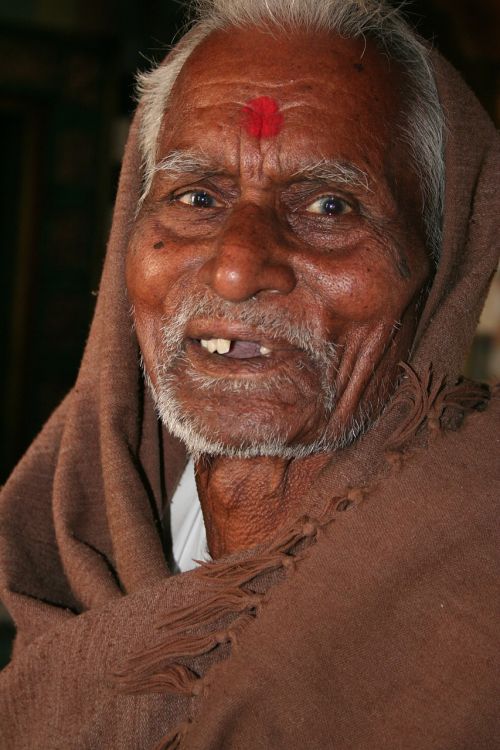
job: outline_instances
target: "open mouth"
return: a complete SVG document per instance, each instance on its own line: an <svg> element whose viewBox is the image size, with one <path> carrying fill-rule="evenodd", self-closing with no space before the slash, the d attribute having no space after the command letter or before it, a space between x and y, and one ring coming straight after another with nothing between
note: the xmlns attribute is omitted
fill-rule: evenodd
<svg viewBox="0 0 500 750"><path fill-rule="evenodd" d="M300 371L304 374L307 368L298 364L305 361L305 352L289 345L285 349L284 342L259 341L236 338L232 339L216 337L208 338L189 338L185 339L185 352L189 363L188 372L198 384L203 377L220 379L220 383L244 379L247 383L252 382L256 387L259 382L265 381L266 393L271 383L270 378L281 376L289 378Z"/></svg>
<svg viewBox="0 0 500 750"><path fill-rule="evenodd" d="M210 339L204 339L196 340L199 345L210 354L222 356L237 359L249 359L259 357L269 357L271 354L271 349L257 342L244 340L219 338L212 338Z"/></svg>
<svg viewBox="0 0 500 750"><path fill-rule="evenodd" d="M194 366L212 374L222 373L236 377L268 372L272 369L287 366L299 359L304 359L305 353L285 339L278 339L273 336L234 322L206 321L195 321L188 325L184 342L185 350Z"/></svg>

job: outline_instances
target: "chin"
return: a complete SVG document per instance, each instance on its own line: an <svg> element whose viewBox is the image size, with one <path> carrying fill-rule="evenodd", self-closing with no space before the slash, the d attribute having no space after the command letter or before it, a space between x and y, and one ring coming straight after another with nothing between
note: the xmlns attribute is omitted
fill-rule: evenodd
<svg viewBox="0 0 500 750"><path fill-rule="evenodd" d="M369 421L359 414L345 425L335 424L334 412L329 415L326 428L320 429L306 438L297 438L301 425L290 425L290 418L279 418L280 407L267 404L267 409L260 410L258 414L245 413L237 407L239 399L235 398L235 406L230 413L219 411L215 416L215 408L208 403L186 405L167 387L153 393L158 414L168 431L183 442L189 454L196 459L204 455L234 458L277 457L285 459L305 458L318 453L331 452L345 448L357 439L369 426ZM210 411L210 423L202 413L203 409ZM294 411L303 417L304 409Z"/></svg>

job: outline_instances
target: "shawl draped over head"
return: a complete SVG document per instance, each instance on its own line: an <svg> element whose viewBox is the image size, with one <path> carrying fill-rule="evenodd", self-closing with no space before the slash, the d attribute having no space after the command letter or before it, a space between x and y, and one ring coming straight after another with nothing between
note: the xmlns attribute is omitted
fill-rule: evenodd
<svg viewBox="0 0 500 750"><path fill-rule="evenodd" d="M0 676L0 747L5 748L145 749L298 748L449 750L493 749L500 737L494 687L496 655L494 501L499 495L499 397L459 378L498 259L500 211L496 181L500 164L499 140L490 121L455 71L435 53L431 55L446 123L446 183L443 251L422 317L413 353L395 396L375 426L351 447L339 452L333 471L320 479L327 502L305 498L303 515L262 546L174 576L168 567L161 519L187 459L182 446L159 426L141 375L124 282L124 258L140 188L139 111L130 129L95 316L76 384L44 428L3 489L0 507L1 596L19 628L12 662Z"/></svg>

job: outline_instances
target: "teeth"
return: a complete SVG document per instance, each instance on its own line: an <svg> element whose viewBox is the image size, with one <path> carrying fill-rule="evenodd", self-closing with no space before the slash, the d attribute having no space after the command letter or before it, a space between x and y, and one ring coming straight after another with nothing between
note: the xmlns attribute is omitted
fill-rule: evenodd
<svg viewBox="0 0 500 750"><path fill-rule="evenodd" d="M217 339L217 352L220 354L225 354L229 352L231 346L231 342L230 340L222 339Z"/></svg>
<svg viewBox="0 0 500 750"><path fill-rule="evenodd" d="M211 353L215 353L216 352L221 355L226 354L230 351L231 345L231 340L223 339L212 339L208 340L200 339L201 346L207 350ZM259 352L261 356L266 356L270 354L271 350L265 346L261 346Z"/></svg>
<svg viewBox="0 0 500 750"><path fill-rule="evenodd" d="M201 339L201 346L206 349L211 353L226 354L229 352L231 345L231 341L224 339L215 339L205 340Z"/></svg>

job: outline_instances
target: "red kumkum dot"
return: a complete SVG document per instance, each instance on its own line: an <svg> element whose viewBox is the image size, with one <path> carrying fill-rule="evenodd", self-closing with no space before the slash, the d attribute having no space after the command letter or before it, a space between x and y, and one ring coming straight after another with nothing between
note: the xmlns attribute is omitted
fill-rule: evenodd
<svg viewBox="0 0 500 750"><path fill-rule="evenodd" d="M258 139L272 137L278 135L282 128L284 120L283 114L280 113L278 103L273 99L266 96L251 99L243 108L242 125L249 135Z"/></svg>

